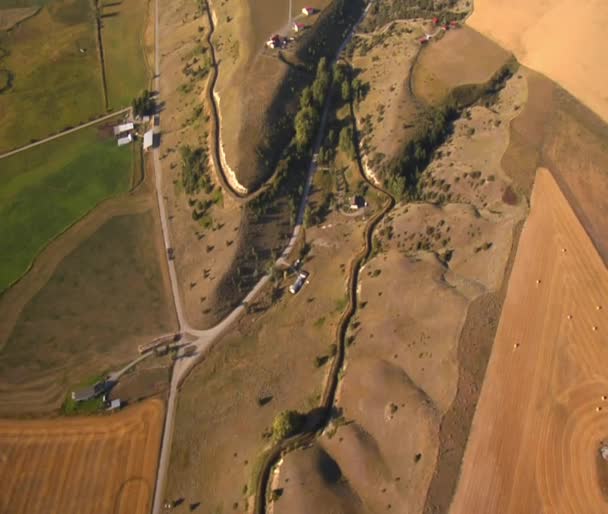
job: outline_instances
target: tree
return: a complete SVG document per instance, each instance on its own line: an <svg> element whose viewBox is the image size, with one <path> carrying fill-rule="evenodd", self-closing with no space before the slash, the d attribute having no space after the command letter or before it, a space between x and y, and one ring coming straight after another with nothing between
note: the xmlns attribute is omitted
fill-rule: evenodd
<svg viewBox="0 0 608 514"><path fill-rule="evenodd" d="M353 141L353 131L352 126L349 125L342 128L340 132L339 139L339 148L343 151L352 159L356 158L356 153Z"/></svg>
<svg viewBox="0 0 608 514"><path fill-rule="evenodd" d="M295 129L296 133L295 138L297 147L299 151L305 151L310 145L319 121L319 115L317 111L314 107L306 107L308 108L301 109L296 116L295 121Z"/></svg>
<svg viewBox="0 0 608 514"><path fill-rule="evenodd" d="M152 114L155 106L155 102L151 94L148 90L144 90L139 96L133 99L132 103L132 107L134 114L138 117L142 117L146 115Z"/></svg>
<svg viewBox="0 0 608 514"><path fill-rule="evenodd" d="M313 102L313 95L312 91L310 87L305 87L302 92L300 99L300 107L301 109L309 107L311 107Z"/></svg>
<svg viewBox="0 0 608 514"><path fill-rule="evenodd" d="M304 212L304 218L303 223L304 221L304 225L307 229L311 224L312 220L312 213L311 209L309 205L307 205Z"/></svg>
<svg viewBox="0 0 608 514"><path fill-rule="evenodd" d="M296 411L292 410L286 410L279 413L275 418L272 425L272 435L275 442L280 441L300 431L303 425L304 420L304 416Z"/></svg>
<svg viewBox="0 0 608 514"><path fill-rule="evenodd" d="M313 83L312 89L313 97L318 107L321 108L324 103L328 88L331 81L331 75L328 69L327 61L325 57L322 57L318 63L315 81Z"/></svg>
<svg viewBox="0 0 608 514"><path fill-rule="evenodd" d="M203 148L192 149L189 145L183 145L179 150L182 161L182 183L184 187L184 191L188 194L196 194L202 187L206 192L210 192L212 185L209 179L205 175L205 164L207 160L207 154Z"/></svg>
<svg viewBox="0 0 608 514"><path fill-rule="evenodd" d="M342 83L341 91L341 95L344 102L349 102L351 98L351 85L349 81L345 79Z"/></svg>

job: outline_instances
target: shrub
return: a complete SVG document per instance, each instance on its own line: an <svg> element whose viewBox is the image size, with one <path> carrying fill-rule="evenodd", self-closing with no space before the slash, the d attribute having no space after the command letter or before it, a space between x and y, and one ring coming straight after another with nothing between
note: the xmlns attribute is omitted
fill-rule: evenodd
<svg viewBox="0 0 608 514"><path fill-rule="evenodd" d="M300 431L302 428L304 421L304 416L296 411L292 410L286 410L279 413L275 418L272 425L272 435L275 442L280 441Z"/></svg>
<svg viewBox="0 0 608 514"><path fill-rule="evenodd" d="M133 111L135 115L141 117L152 114L155 107L155 102L148 90L144 90L139 96L133 99L132 104Z"/></svg>

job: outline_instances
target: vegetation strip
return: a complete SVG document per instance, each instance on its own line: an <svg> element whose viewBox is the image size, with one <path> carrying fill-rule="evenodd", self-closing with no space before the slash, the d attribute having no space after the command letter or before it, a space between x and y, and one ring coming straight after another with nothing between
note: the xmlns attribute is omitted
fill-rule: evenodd
<svg viewBox="0 0 608 514"><path fill-rule="evenodd" d="M99 54L101 75L102 87L103 94L104 100L104 106L107 111L109 108L107 86L107 80L106 76L103 46L101 28L101 8L99 4L99 0L95 0L95 8L96 30Z"/></svg>
<svg viewBox="0 0 608 514"><path fill-rule="evenodd" d="M356 126L353 135L355 139L356 158L359 170L363 179L373 188L386 196L387 200L382 209L369 220L364 231L365 246L351 261L349 272L348 287L348 306L340 319L336 330L337 350L331 366L326 384L318 407L322 412L317 425L309 431L284 440L271 449L264 455L260 464L260 471L256 479L255 488L255 503L254 510L255 514L265 514L266 510L268 483L269 485L271 469L283 454L312 443L327 425L331 419L331 410L333 406L339 380L339 373L343 366L345 358L346 333L351 320L357 310L357 294L358 280L361 268L372 253L373 247L373 233L378 224L395 205L395 198L388 192L372 183L366 176L363 170L358 142ZM352 124L356 123L353 115ZM351 115L353 114L351 101Z"/></svg>

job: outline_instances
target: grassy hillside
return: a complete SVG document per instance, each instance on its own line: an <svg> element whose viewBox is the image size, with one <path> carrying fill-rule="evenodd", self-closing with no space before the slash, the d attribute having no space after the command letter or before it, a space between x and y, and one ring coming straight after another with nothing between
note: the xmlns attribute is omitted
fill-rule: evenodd
<svg viewBox="0 0 608 514"><path fill-rule="evenodd" d="M71 0L55 0L36 15L9 32L0 32L0 68L11 72L11 86L0 95L0 152L22 145L90 119L103 112L104 108L92 2Z"/></svg>
<svg viewBox="0 0 608 514"><path fill-rule="evenodd" d="M102 135L98 127L91 127L3 160L0 166L0 239L2 243L2 266L0 270L0 292L24 273L34 258L47 242L89 211L103 199L128 189L130 183L132 147L117 148L115 140Z"/></svg>

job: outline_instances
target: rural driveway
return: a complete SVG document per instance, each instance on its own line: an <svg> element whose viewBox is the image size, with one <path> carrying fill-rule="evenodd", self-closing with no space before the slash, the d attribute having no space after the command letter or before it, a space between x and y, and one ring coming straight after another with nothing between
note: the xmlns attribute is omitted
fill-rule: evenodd
<svg viewBox="0 0 608 514"><path fill-rule="evenodd" d="M112 118L130 111L131 107L128 107L85 123L59 133L48 137L41 140L21 147L0 155L0 159L3 159L51 141L77 131L91 126Z"/></svg>
<svg viewBox="0 0 608 514"><path fill-rule="evenodd" d="M183 348L179 351L174 365L165 420L153 505L152 514L160 514L163 504L173 433L178 389L184 379L193 367L218 338L240 317L271 278L267 275L263 276L241 303L225 318L218 325L206 330L198 330L191 327L185 316L181 299L174 260L168 258L168 250L171 246L167 215L162 190L162 171L159 147L153 149L156 188L164 242L166 250L165 255L169 270L171 285L180 331L197 337L191 344L197 347L192 355L186 355ZM287 260L293 249L301 230L306 206L314 174L317 168L316 156L320 148L329 110L330 101L329 94L323 110L319 128L313 147L313 158L309 167L307 179L293 233L284 251L276 261L276 265L289 264ZM155 89L160 96L160 45L159 22L159 0L155 0ZM349 42L358 26L368 12L373 2L370 2L341 45L336 53L335 61ZM155 128L156 133L160 134L160 121Z"/></svg>

